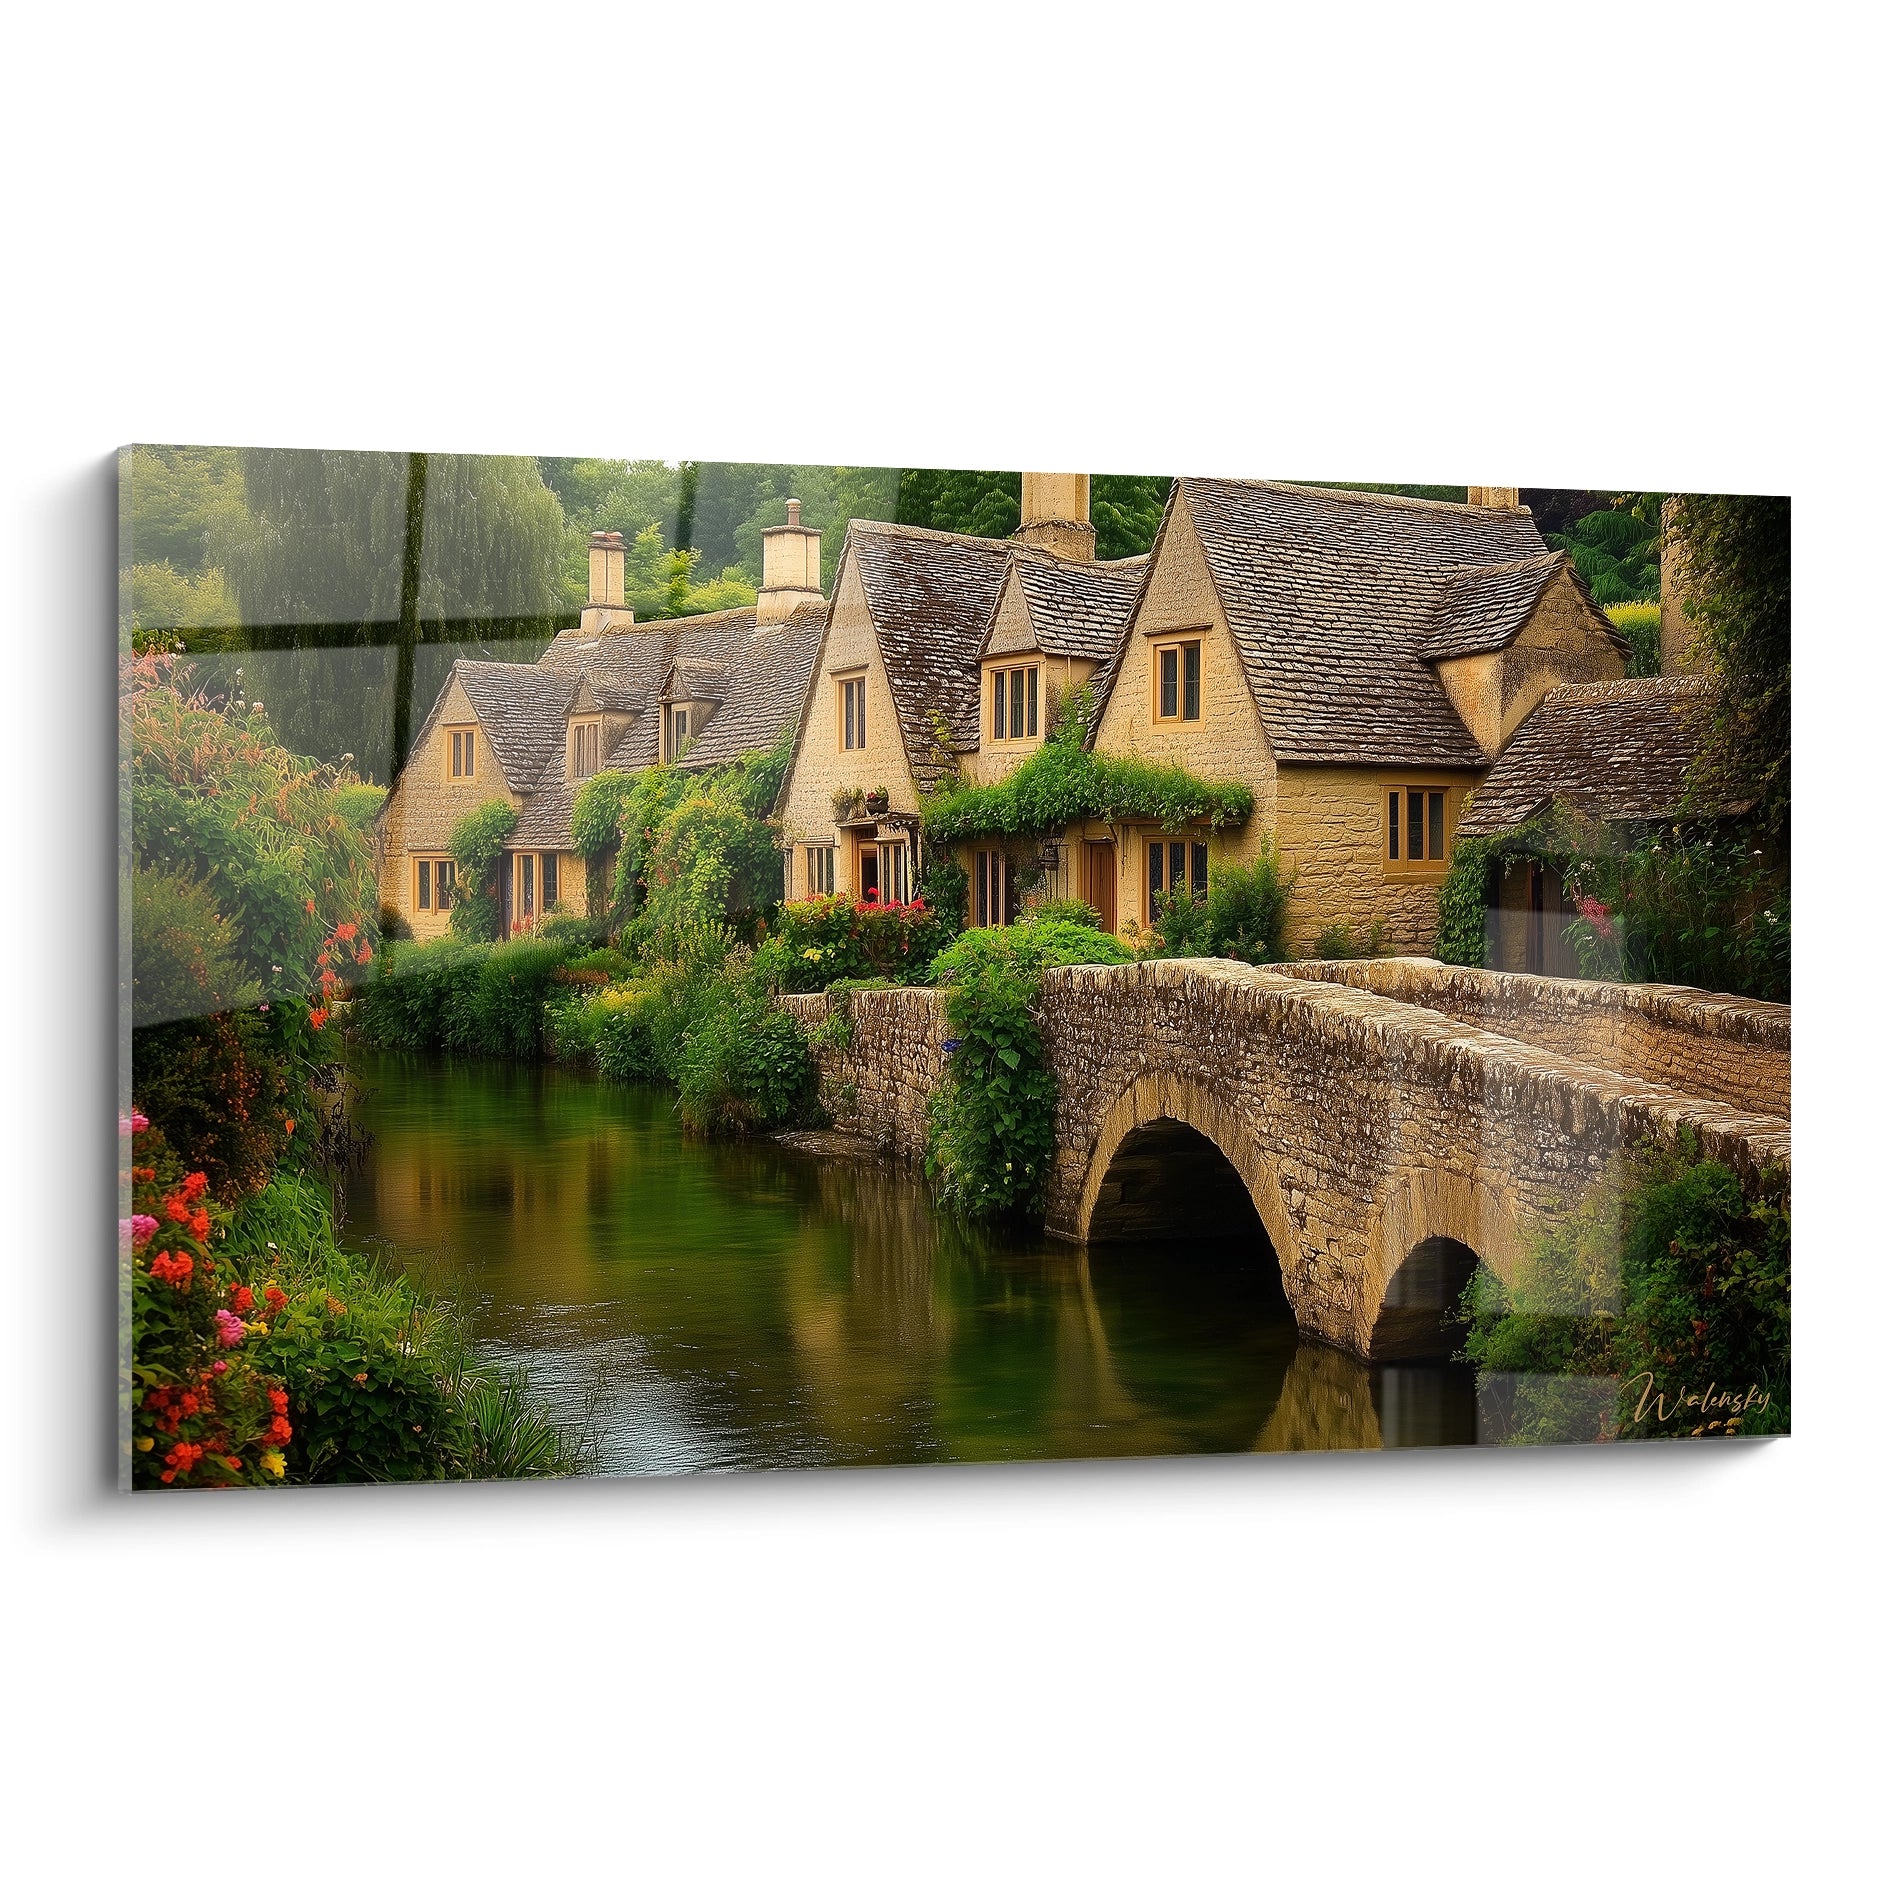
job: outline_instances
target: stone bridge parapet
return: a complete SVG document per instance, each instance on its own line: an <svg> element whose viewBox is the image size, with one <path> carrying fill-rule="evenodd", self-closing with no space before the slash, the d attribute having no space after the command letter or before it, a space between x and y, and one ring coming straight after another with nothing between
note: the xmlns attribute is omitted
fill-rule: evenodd
<svg viewBox="0 0 1894 1894"><path fill-rule="evenodd" d="M1070 1241L1157 1240L1186 1228L1233 1172L1268 1241L1297 1321L1305 1331L1365 1356L1374 1351L1378 1315L1403 1262L1443 1242L1482 1259L1507 1278L1534 1229L1573 1207L1623 1153L1650 1139L1669 1145L1688 1127L1703 1150L1753 1180L1789 1177L1788 1118L1728 1101L1720 1090L1773 1099L1767 1064L1780 1051L1786 1100L1787 1009L1757 1009L1758 1079L1738 1081L1716 1055L1695 1056L1680 1042L1698 1021L1708 1042L1745 1047L1747 1026L1724 1029L1750 1003L1663 989L1650 1009L1601 995L1549 992L1587 982L1538 982L1526 989L1486 988L1434 963L1334 963L1279 972L1226 961L1174 960L1052 970L1042 986L1041 1025L1059 1093L1047 1231ZM927 988L854 992L848 1029L817 1034L823 1097L838 1126L908 1159L924 1153L928 1099L947 1069L943 996ZM833 1002L816 994L783 1001L809 1027L828 1020ZM1478 1007L1520 1030L1512 1035L1455 1015ZM1546 1043L1560 1033L1620 1068ZM1378 982L1449 1003L1432 1007L1379 989ZM1698 1092L1659 1080L1657 1071L1694 1077ZM1395 970L1343 978L1352 968Z"/></svg>

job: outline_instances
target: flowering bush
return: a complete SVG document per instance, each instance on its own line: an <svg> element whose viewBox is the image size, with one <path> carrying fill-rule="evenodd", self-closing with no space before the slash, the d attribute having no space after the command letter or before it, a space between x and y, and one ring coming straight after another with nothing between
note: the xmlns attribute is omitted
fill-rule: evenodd
<svg viewBox="0 0 1894 1894"><path fill-rule="evenodd" d="M955 926L925 903L859 903L846 894L785 904L756 955L757 971L781 992L819 992L837 980L879 978L909 983L923 980L934 957L954 937Z"/></svg>
<svg viewBox="0 0 1894 1894"><path fill-rule="evenodd" d="M131 1272L134 1333L132 1404L132 1468L135 1487L267 1485L283 1478L293 1430L285 1387L258 1364L258 1347L287 1298L273 1281L259 1293L212 1247L221 1213L209 1196L205 1172L186 1173L161 1132L137 1111L121 1125L134 1212L119 1229Z"/></svg>

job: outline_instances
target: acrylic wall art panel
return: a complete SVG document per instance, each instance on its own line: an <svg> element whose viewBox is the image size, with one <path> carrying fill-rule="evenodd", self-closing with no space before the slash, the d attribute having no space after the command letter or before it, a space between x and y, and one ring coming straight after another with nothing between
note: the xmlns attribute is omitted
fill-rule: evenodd
<svg viewBox="0 0 1894 1894"><path fill-rule="evenodd" d="M134 1488L285 1485L953 1461L1530 1444L1787 1432L1789 1417L1788 501L1765 498L1196 478L139 446L121 456L120 683L126 1058L122 1121L123 1479Z"/></svg>

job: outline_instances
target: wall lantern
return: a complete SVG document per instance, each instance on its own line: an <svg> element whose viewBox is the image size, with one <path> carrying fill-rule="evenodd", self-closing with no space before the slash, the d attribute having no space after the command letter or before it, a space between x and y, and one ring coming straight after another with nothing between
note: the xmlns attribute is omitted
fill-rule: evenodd
<svg viewBox="0 0 1894 1894"><path fill-rule="evenodd" d="M1042 843L1040 854L1040 863L1045 868L1054 869L1058 867L1060 855L1060 843L1056 840L1048 840Z"/></svg>

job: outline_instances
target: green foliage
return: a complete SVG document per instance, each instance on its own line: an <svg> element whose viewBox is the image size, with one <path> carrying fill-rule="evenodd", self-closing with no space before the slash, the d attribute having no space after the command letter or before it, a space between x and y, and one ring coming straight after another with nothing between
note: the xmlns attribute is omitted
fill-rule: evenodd
<svg viewBox="0 0 1894 1894"><path fill-rule="evenodd" d="M1102 928L1102 918L1096 909L1088 903L1075 899L1060 899L1036 903L1029 912L1033 924L1070 923L1094 930Z"/></svg>
<svg viewBox="0 0 1894 1894"><path fill-rule="evenodd" d="M1006 538L1019 528L1021 503L1021 474L1007 471L908 469L901 472L895 514L896 523L990 538Z"/></svg>
<svg viewBox="0 0 1894 1894"><path fill-rule="evenodd" d="M1743 836L1728 833L1719 825L1676 825L1618 847L1597 834L1565 867L1565 886L1581 911L1567 931L1585 977L1678 983L1771 1000L1790 998L1790 897L1786 876Z"/></svg>
<svg viewBox="0 0 1894 1894"><path fill-rule="evenodd" d="M287 1389L292 1434L285 1450L291 1480L314 1483L553 1476L587 1471L584 1445L561 1434L527 1396L522 1378L477 1363L463 1321L449 1304L423 1293L393 1262L343 1251L336 1241L327 1189L305 1175L286 1172L246 1205L231 1225L227 1245L241 1273L259 1290L274 1285L283 1299L271 1316L258 1360Z"/></svg>
<svg viewBox="0 0 1894 1894"><path fill-rule="evenodd" d="M137 869L132 876L133 1004L135 1019L151 1022L207 1015L258 1003L262 990L241 965L233 929L216 908L211 890L185 873Z"/></svg>
<svg viewBox="0 0 1894 1894"><path fill-rule="evenodd" d="M908 983L924 978L937 953L953 938L957 924L923 903L859 904L846 894L784 904L756 955L757 974L782 992L822 991L838 981L872 978Z"/></svg>
<svg viewBox="0 0 1894 1894"><path fill-rule="evenodd" d="M536 935L501 943L467 941L451 936L423 943L398 943L383 948L375 976L357 1000L355 1023L366 1044L386 1049L537 1060L545 1049L546 1003L570 949Z"/></svg>
<svg viewBox="0 0 1894 1894"><path fill-rule="evenodd" d="M625 803L637 778L629 772L600 771L585 782L573 800L572 831L576 852L590 864L616 851L622 844Z"/></svg>
<svg viewBox="0 0 1894 1894"><path fill-rule="evenodd" d="M247 529L242 458L238 449L147 445L126 449L120 461L120 506L124 567L167 567L191 581L216 568L232 541Z"/></svg>
<svg viewBox="0 0 1894 1894"><path fill-rule="evenodd" d="M1151 822L1178 829L1202 820L1213 830L1242 825L1255 807L1253 793L1245 783L1210 783L1176 766L1157 765L1129 756L1102 756L1084 747L1084 727L1090 693L1081 689L1070 694L1051 739L997 784L958 787L923 803L925 834L935 848L984 837L1045 835L1082 820Z"/></svg>
<svg viewBox="0 0 1894 1894"><path fill-rule="evenodd" d="M1662 494L1627 495L1610 508L1593 511L1574 521L1567 531L1546 533L1547 545L1568 553L1599 605L1609 607L1627 601L1654 601L1659 597Z"/></svg>
<svg viewBox="0 0 1894 1894"><path fill-rule="evenodd" d="M335 792L335 807L345 820L364 830L371 828L385 803L388 792L384 786L370 782L352 782L339 785Z"/></svg>
<svg viewBox="0 0 1894 1894"><path fill-rule="evenodd" d="M1213 867L1205 899L1194 899L1187 888L1174 889L1158 900L1156 929L1167 957L1225 957L1257 964L1282 961L1285 918L1290 884L1272 842L1250 864Z"/></svg>
<svg viewBox="0 0 1894 1894"><path fill-rule="evenodd" d="M956 1035L946 1078L930 1100L926 1171L943 1202L972 1217L1036 1217L1043 1213L1051 1162L1056 1080L1047 1066L1035 1010L1041 974L1052 966L1120 963L1132 958L1122 941L1067 919L1047 923L966 931L936 958L931 978L944 988L947 1021Z"/></svg>
<svg viewBox="0 0 1894 1894"><path fill-rule="evenodd" d="M517 825L518 813L506 799L495 796L456 823L447 845L457 867L454 904L449 921L455 935L465 940L491 940L500 932L501 912L499 877L507 840Z"/></svg>
<svg viewBox="0 0 1894 1894"><path fill-rule="evenodd" d="M120 706L125 751L134 873L169 878L174 886L166 909L172 934L185 920L176 890L190 884L218 919L207 935L207 950L222 957L267 996L306 994L316 987L316 958L337 923L363 924L376 908L371 846L353 812L354 777L293 756L278 742L265 713L237 701L219 705L191 690L191 670L166 654L128 659L122 668ZM135 978L141 941L133 935Z"/></svg>
<svg viewBox="0 0 1894 1894"><path fill-rule="evenodd" d="M1047 1066L1035 1009L1041 965L1020 929L985 929L966 932L937 962L936 975L946 986L946 1017L957 1038L947 1076L930 1099L926 1172L943 1202L971 1217L1036 1216L1043 1212L1051 1164L1057 1081Z"/></svg>
<svg viewBox="0 0 1894 1894"><path fill-rule="evenodd" d="M167 563L132 565L120 573L120 627L139 649L154 641L150 634L186 634L191 650L234 649L241 644L239 607L219 568L195 575L179 573Z"/></svg>
<svg viewBox="0 0 1894 1894"><path fill-rule="evenodd" d="M1631 645L1631 655L1627 664L1627 675L1640 678L1657 676L1661 670L1660 639L1661 608L1657 603L1645 601L1627 601L1605 606L1606 615Z"/></svg>
<svg viewBox="0 0 1894 1894"><path fill-rule="evenodd" d="M767 986L737 957L703 987L694 1019L682 1038L675 1072L680 1112L685 1124L698 1131L733 1133L768 1129L785 1123L804 1109L814 1092L815 1070L807 1038L797 1021L777 1006Z"/></svg>
<svg viewBox="0 0 1894 1894"><path fill-rule="evenodd" d="M1679 539L1684 583L1683 612L1690 625L1694 654L1705 663L1717 689L1706 738L1687 779L1693 809L1708 813L1755 797L1762 828L1786 850L1789 836L1791 707L1790 666L1790 504L1787 498L1732 495L1681 495L1675 499L1671 524Z"/></svg>
<svg viewBox="0 0 1894 1894"><path fill-rule="evenodd" d="M1347 923L1334 923L1320 931L1313 945L1312 957L1319 960L1343 960L1378 957L1386 952L1386 924L1378 918L1358 932Z"/></svg>
<svg viewBox="0 0 1894 1894"><path fill-rule="evenodd" d="M1575 1401L1597 1411L1580 1416L1606 1438L1725 1432L1774 1433L1788 1428L1790 1220L1777 1180L1750 1191L1730 1168L1703 1158L1687 1130L1674 1151L1651 1146L1600 1183L1572 1212L1536 1233L1509 1289L1483 1266L1470 1284L1462 1311L1470 1325L1464 1353L1489 1376L1555 1377L1546 1386L1500 1387L1502 1432L1518 1441L1569 1437ZM1701 1401L1713 1389L1735 1398L1729 1406ZM1592 1377L1593 1390L1560 1384L1569 1377ZM1595 1386L1616 1387L1601 1402Z"/></svg>
<svg viewBox="0 0 1894 1894"><path fill-rule="evenodd" d="M1091 476L1091 518L1096 531L1095 556L1101 561L1116 560L1149 552L1154 544L1172 483L1170 477L1097 474Z"/></svg>

